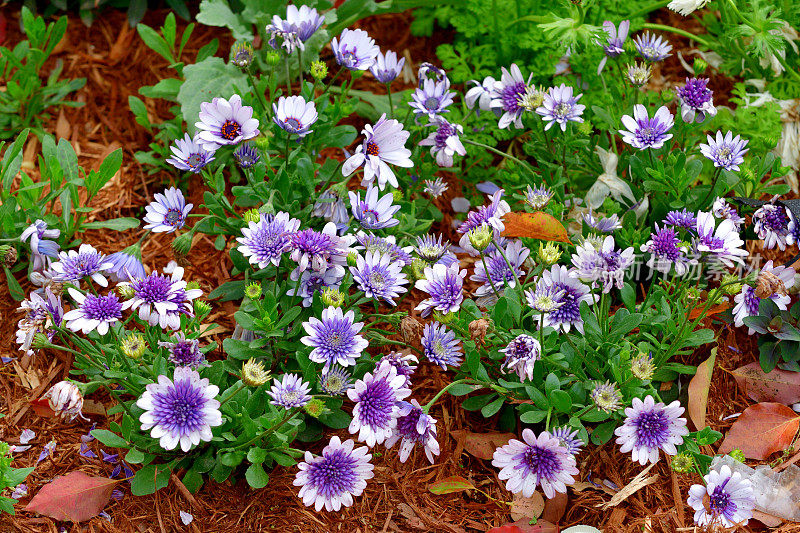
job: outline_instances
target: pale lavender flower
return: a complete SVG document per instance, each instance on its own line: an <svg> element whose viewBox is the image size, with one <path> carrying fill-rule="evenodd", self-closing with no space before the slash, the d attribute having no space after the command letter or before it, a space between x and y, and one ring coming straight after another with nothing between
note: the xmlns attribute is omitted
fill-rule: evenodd
<svg viewBox="0 0 800 533"><path fill-rule="evenodd" d="M449 251L451 244L448 242L442 242L443 235L439 234L437 238L432 235L426 235L422 237L417 236L414 250L420 258L432 265L437 263L441 263L445 266L449 266L454 263L458 262L456 255Z"/></svg>
<svg viewBox="0 0 800 533"><path fill-rule="evenodd" d="M506 347L498 350L506 355L501 368L504 373L513 372L519 376L520 381L528 380L532 381L534 377L534 367L541 355L541 346L538 340L531 336L526 334L521 334L511 341Z"/></svg>
<svg viewBox="0 0 800 533"><path fill-rule="evenodd" d="M265 29L269 35L268 44L274 49L278 49L278 39L282 40L281 45L288 55L293 53L296 48L304 49L304 43L300 40L296 26L287 20L282 19L277 15L273 15L272 23L267 25Z"/></svg>
<svg viewBox="0 0 800 533"><path fill-rule="evenodd" d="M625 409L626 418L624 424L614 431L617 436L616 443L621 445L620 452L624 454L631 452L633 461L645 466L648 462L655 463L659 460L659 450L663 450L667 455L674 455L678 454L676 446L682 444L685 436L689 433L686 419L681 417L685 410L677 400L667 406L660 402L656 403L650 394L643 401L635 396L632 400L632 406Z"/></svg>
<svg viewBox="0 0 800 533"><path fill-rule="evenodd" d="M616 249L614 238L609 235L598 246L587 240L576 248L576 253L572 257L572 262L575 268L571 275L592 286L596 283L601 283L604 294L610 292L613 287L622 288L625 272L634 262L634 251L632 247L622 250Z"/></svg>
<svg viewBox="0 0 800 533"><path fill-rule="evenodd" d="M525 95L533 74L530 74L527 81L523 77L519 68L516 64L512 64L510 68L501 67L501 79L494 82L490 107L500 118L497 126L502 130L513 124L516 129L522 129L522 116L524 109L520 102Z"/></svg>
<svg viewBox="0 0 800 533"><path fill-rule="evenodd" d="M107 261L111 263L112 267L106 272L112 282L117 283L139 278L144 278L146 274L144 266L141 260L141 248L137 243L118 252L111 254L107 257Z"/></svg>
<svg viewBox="0 0 800 533"><path fill-rule="evenodd" d="M735 305L732 311L734 318L734 323L737 327L741 327L744 323L744 318L759 315L759 305L762 299L755 294L755 289L748 284L744 284L740 293L734 297ZM796 271L792 267L777 266L773 266L773 261L769 260L761 270L761 273L768 273L773 275L781 281L786 289L794 288ZM787 310L792 298L787 294L774 293L766 297L773 301L778 309L783 310ZM752 328L748 328L748 333L752 335L757 331Z"/></svg>
<svg viewBox="0 0 800 533"><path fill-rule="evenodd" d="M443 69L428 62L424 62L420 64L418 71L418 85L422 86L425 80L432 80L438 82L447 79L446 73Z"/></svg>
<svg viewBox="0 0 800 533"><path fill-rule="evenodd" d="M291 233L291 243L292 247L290 258L297 264L296 271L302 272L309 268L322 272L332 265L344 266L352 243L356 239L352 237L338 237L335 223L329 222L323 227L322 233L309 228Z"/></svg>
<svg viewBox="0 0 800 533"><path fill-rule="evenodd" d="M333 222L338 232L342 232L349 226L350 216L349 212L341 196L332 189L327 189L318 196L313 207L312 216L323 218L327 222Z"/></svg>
<svg viewBox="0 0 800 533"><path fill-rule="evenodd" d="M52 264L52 270L56 272L57 281L77 282L88 277L102 287L108 286L108 281L102 273L111 269L113 265L104 254L97 251L93 246L84 243L76 250L61 251L58 256L59 261Z"/></svg>
<svg viewBox="0 0 800 533"><path fill-rule="evenodd" d="M165 161L180 170L198 173L209 163L214 160L214 150L206 150L198 141L197 135L194 139L186 132L183 139L176 139L174 144L170 147L172 155Z"/></svg>
<svg viewBox="0 0 800 533"><path fill-rule="evenodd" d="M133 297L122 304L123 309L137 310L139 318L147 322L152 326L158 325L162 328L176 330L180 329L180 315L194 316L192 300L202 295L202 291L198 289L187 289L187 283L183 278L184 269L176 266L170 275L160 274L156 271L144 278L120 283L120 285L129 287L133 292Z"/></svg>
<svg viewBox="0 0 800 533"><path fill-rule="evenodd" d="M586 106L577 103L583 94L574 95L572 87L561 84L560 86L550 88L545 96L544 101L542 106L536 109L536 113L542 116L542 119L547 122L545 126L545 131L550 129L553 125L558 124L563 131L566 131L567 123L572 121L581 123L585 120L581 117Z"/></svg>
<svg viewBox="0 0 800 533"><path fill-rule="evenodd" d="M398 402L411 395L411 390L405 386L406 377L398 374L395 367L387 362L382 362L375 370L373 374L368 373L347 392L349 399L355 403L349 428L351 434L359 433L357 438L359 442L364 442L370 447L380 444L392 435L399 413Z"/></svg>
<svg viewBox="0 0 800 533"><path fill-rule="evenodd" d="M622 228L622 224L618 216L614 214L609 217L600 217L596 218L592 213L587 213L583 215L583 222L590 228L602 233L611 233L616 230Z"/></svg>
<svg viewBox="0 0 800 533"><path fill-rule="evenodd" d="M526 299L529 306L534 310L540 313L549 313L568 303L562 299L566 294L565 291L554 286L542 283L538 283L534 290L529 290L525 292Z"/></svg>
<svg viewBox="0 0 800 533"><path fill-rule="evenodd" d="M707 158L712 161L715 167L724 169L730 171L740 171L739 165L744 162L744 155L749 149L745 147L749 141L741 138L738 134L734 137L732 132L728 131L723 137L722 131L717 131L715 137L707 135L708 144L700 144L699 147L702 154Z"/></svg>
<svg viewBox="0 0 800 533"><path fill-rule="evenodd" d="M633 117L625 115L620 119L627 130L618 130L622 136L623 141L640 150L649 148L656 149L661 148L665 142L673 137L672 133L667 133L674 125L673 116L665 106L660 107L651 119L645 106L638 104L634 106Z"/></svg>
<svg viewBox="0 0 800 533"><path fill-rule="evenodd" d="M313 131L310 127L317 121L318 117L314 100L308 102L301 96L291 96L287 97L281 96L278 100L277 104L273 103L273 120L276 124L290 135L295 134L302 138Z"/></svg>
<svg viewBox="0 0 800 533"><path fill-rule="evenodd" d="M396 119L387 119L384 113L375 125L366 125L361 134L366 137L362 144L357 147L355 153L346 160L342 168L342 176L348 176L359 168L364 166L364 175L361 183L363 187L370 184L377 178L378 186L382 191L388 183L395 188L399 187L396 176L387 163L405 168L413 168L413 163L410 159L411 151L405 148L405 143L410 135Z"/></svg>
<svg viewBox="0 0 800 533"><path fill-rule="evenodd" d="M575 457L560 443L559 439L544 431L537 438L531 429L525 428L522 433L522 441L512 438L507 445L495 449L492 465L501 469L498 477L502 480L507 480L506 488L515 495L520 493L527 498L531 497L539 485L546 497L551 499L557 493L566 493L567 486L575 482L574 476L578 474Z"/></svg>
<svg viewBox="0 0 800 533"><path fill-rule="evenodd" d="M24 483L19 483L14 489L10 495L10 497L16 500L20 500L28 495L28 486Z"/></svg>
<svg viewBox="0 0 800 533"><path fill-rule="evenodd" d="M247 169L252 167L260 161L260 156L256 147L247 142L241 144L238 148L234 150L233 155L236 165L242 169Z"/></svg>
<svg viewBox="0 0 800 533"><path fill-rule="evenodd" d="M393 306L396 305L394 298L407 291L408 280L406 274L402 272L403 265L393 260L389 254L381 254L377 252L366 252L366 259L358 255L356 266L350 268L353 278L359 289L363 291L366 297L382 300Z"/></svg>
<svg viewBox="0 0 800 533"><path fill-rule="evenodd" d="M534 189L528 184L527 188L525 200L530 207L535 210L541 210L545 208L553 196L553 192L549 188L544 185L538 186Z"/></svg>
<svg viewBox="0 0 800 533"><path fill-rule="evenodd" d="M721 219L729 219L734 225L734 227L738 232L745 221L744 217L740 216L736 208L728 202L725 198L717 197L712 206L712 212L715 217ZM696 217L695 219L695 226L696 224ZM690 228L694 230L696 228Z"/></svg>
<svg viewBox="0 0 800 533"><path fill-rule="evenodd" d="M396 426L391 436L387 438L385 445L389 449L401 440L399 455L401 463L405 463L416 444L420 444L424 450L427 457L431 464L435 463L434 455L439 456L440 448L437 440L436 419L424 412L419 404L414 398L408 402L400 402Z"/></svg>
<svg viewBox="0 0 800 533"><path fill-rule="evenodd" d="M472 80L469 82L475 85L466 92L464 98L468 108L473 109L476 103L481 111L490 111L494 88L496 81L493 77L489 76L484 79L482 83Z"/></svg>
<svg viewBox="0 0 800 533"><path fill-rule="evenodd" d="M481 284L475 291L475 296L482 297L498 292L502 293L506 286L512 288L516 286L516 279L524 276L525 272L523 266L530 253L529 249L523 245L521 240L515 240L508 243L504 248L505 257L496 248L485 255L483 260L475 262L474 274L469 279Z"/></svg>
<svg viewBox="0 0 800 533"><path fill-rule="evenodd" d="M393 351L383 356L378 362L376 366L380 366L381 363L385 361L394 366L399 376L400 375L405 376L406 379L405 386L410 388L411 384L411 377L414 373L419 362L416 356L409 352L401 352Z"/></svg>
<svg viewBox="0 0 800 533"><path fill-rule="evenodd" d="M481 206L477 210L469 212L467 216L467 220L460 225L456 231L462 235L459 241L459 246L473 256L479 256L480 252L473 247L469 238L469 232L482 226L487 224L493 228L494 240L498 240L500 234L505 228L502 218L505 214L511 211L509 204L503 199L504 189L499 189L493 193L491 203L486 206Z"/></svg>
<svg viewBox="0 0 800 533"><path fill-rule="evenodd" d="M706 253L731 268L735 262L743 265L743 258L749 253L743 248L744 244L733 222L729 219L724 220L717 226L713 214L706 212L699 212L697 216L697 239L695 243L695 249L700 253Z"/></svg>
<svg viewBox="0 0 800 533"><path fill-rule="evenodd" d="M279 212L274 215L261 214L259 220L249 222L247 227L242 228L242 236L236 239L239 244L237 249L252 264L264 269L270 264L279 266L282 255L292 249L292 235L299 230L300 221L285 212Z"/></svg>
<svg viewBox="0 0 800 533"><path fill-rule="evenodd" d="M341 308L329 307L323 310L321 320L311 316L308 321L303 323L303 327L308 334L300 339L304 345L314 347L308 357L311 361L325 364L325 370L336 364L344 367L353 366L360 355L370 343L359 334L364 326L364 322L355 322L354 311L350 310L343 314Z"/></svg>
<svg viewBox="0 0 800 533"><path fill-rule="evenodd" d="M467 271L460 269L457 262L449 267L439 264L424 267L424 278L416 281L415 288L428 293L429 297L419 303L415 309L421 311L421 316L426 317L436 310L443 314L458 311L463 300L463 284Z"/></svg>
<svg viewBox="0 0 800 533"><path fill-rule="evenodd" d="M361 195L360 191L356 192L350 191L349 195L353 217L358 221L363 228L372 230L377 229L383 229L395 226L399 224L399 220L395 219L393 215L400 210L400 206L392 203L394 198L392 193L388 193L379 198L379 188L371 185L367 189L363 202L361 199Z"/></svg>
<svg viewBox="0 0 800 533"><path fill-rule="evenodd" d="M448 366L458 367L461 363L461 341L456 337L454 332L447 330L446 326L436 322L425 324L423 334L420 340L423 350L424 355L428 360L446 370Z"/></svg>
<svg viewBox="0 0 800 533"><path fill-rule="evenodd" d="M309 395L310 391L310 385L301 379L303 378L295 374L284 374L280 382L276 377L273 382L272 389L266 393L272 398L271 404L289 409L303 407L313 398Z"/></svg>
<svg viewBox="0 0 800 533"><path fill-rule="evenodd" d="M448 186L446 182L441 177L437 177L433 180L424 180L425 186L422 192L424 192L434 199L438 198L444 194L444 192L448 190Z"/></svg>
<svg viewBox="0 0 800 533"><path fill-rule="evenodd" d="M448 108L453 102L453 97L456 92L449 91L450 83L446 78L442 81L426 80L412 93L412 99L409 104L416 115L427 115L430 120L434 120L437 116L450 111Z"/></svg>
<svg viewBox="0 0 800 533"><path fill-rule="evenodd" d="M752 219L754 226L754 230L760 239L764 241L764 248L771 249L777 247L782 251L786 249L787 245L792 245L795 241L795 223L789 215L789 210L782 205L776 204L772 201L764 204L753 213Z"/></svg>
<svg viewBox="0 0 800 533"><path fill-rule="evenodd" d="M111 325L116 323L122 318L122 305L115 294L111 293L105 296L90 294L84 294L73 288L69 288L68 292L73 299L77 307L65 313L64 318L67 328L73 331L81 331L84 335L96 330L99 334L104 335L109 331Z"/></svg>
<svg viewBox="0 0 800 533"><path fill-rule="evenodd" d="M580 312L580 305L584 302L591 306L599 297L592 294L589 287L571 275L571 271L566 266L555 264L550 269L543 272L537 286L552 287L563 294L556 300L562 305L544 315L544 322L541 327L551 327L566 333L573 327L583 334L583 322ZM535 313L532 319L541 321L541 313Z"/></svg>
<svg viewBox="0 0 800 533"><path fill-rule="evenodd" d="M684 86L680 87L676 90L677 96L681 104L681 114L684 121L689 123L694 122L701 123L708 117L714 117L717 111L713 103L713 93L707 86L709 80L701 78L688 78Z"/></svg>
<svg viewBox="0 0 800 533"><path fill-rule="evenodd" d="M215 385L210 385L208 379L202 379L196 371L186 367L175 367L173 380L164 375L159 375L157 383L148 384L144 393L135 404L145 411L140 417L142 431L150 431L151 438L158 439L161 447L166 450L173 450L180 444L181 450L186 453L194 446L212 439L212 427L222 425L222 418L219 408L221 403L215 399L220 389Z"/></svg>
<svg viewBox="0 0 800 533"><path fill-rule="evenodd" d="M201 110L199 114L199 121L194 124L200 131L194 139L208 151L214 151L224 145L234 145L259 135L259 121L253 117L253 108L249 106L243 106L241 98L238 94L234 94L229 100L219 97L213 98L212 102L201 102Z"/></svg>
<svg viewBox="0 0 800 533"><path fill-rule="evenodd" d="M596 382L594 388L590 393L590 397L597 409L609 414L619 410L621 406L622 396L616 383L612 383L608 380L605 382Z"/></svg>
<svg viewBox="0 0 800 533"><path fill-rule="evenodd" d="M391 84L401 73L405 63L405 59L403 56L398 60L397 54L393 51L386 51L385 57L380 51L377 55L375 64L370 67L370 71L378 82L386 84Z"/></svg>
<svg viewBox="0 0 800 533"><path fill-rule="evenodd" d="M729 466L724 465L718 470L711 470L704 478L705 485L701 484L695 484L690 487L687 503L695 510L694 521L697 526L704 527L736 528L746 525L753 516L753 510L755 506L754 488L750 479L745 478L738 472L732 472Z"/></svg>
<svg viewBox="0 0 800 533"><path fill-rule="evenodd" d="M54 454L55 450L57 446L57 441L54 439L52 439L44 445L42 450L36 462L36 466L44 460Z"/></svg>
<svg viewBox="0 0 800 533"><path fill-rule="evenodd" d="M32 256L32 272L40 272L49 268L51 259L58 257L60 247L58 243L49 239L57 239L60 235L60 229L48 229L47 224L44 220L37 220L29 226L20 234L19 239L22 243L29 239Z"/></svg>
<svg viewBox="0 0 800 533"><path fill-rule="evenodd" d="M333 366L322 373L319 383L321 391L332 396L342 396L353 386L351 374L343 368L337 366Z"/></svg>
<svg viewBox="0 0 800 533"><path fill-rule="evenodd" d="M419 142L419 146L430 146L430 153L435 159L438 165L442 167L453 167L453 156L457 154L462 156L466 155L466 151L460 139L460 135L463 134L463 127L458 124L452 124L438 116L434 123L427 126L436 126L437 128L435 132L430 133L428 137Z"/></svg>
<svg viewBox="0 0 800 533"><path fill-rule="evenodd" d="M646 263L649 268L668 274L672 271L678 276L682 276L688 271L690 266L696 263L694 259L687 256L685 247L681 245L681 240L676 230L672 227L666 226L660 229L656 222L655 232L651 233L651 237L646 243L641 245L640 250L652 254Z"/></svg>
<svg viewBox="0 0 800 533"><path fill-rule="evenodd" d="M339 65L352 71L358 70L363 71L368 69L376 63L377 57L380 52L380 48L376 45L374 40L364 31L360 29L352 30L345 28L337 40L335 36L331 42L331 46L336 60Z"/></svg>
<svg viewBox="0 0 800 533"><path fill-rule="evenodd" d="M33 355L35 353L31 346L36 333L44 333L51 341L57 331L52 326L61 326L64 313L60 296L54 295L50 288L46 288L42 293L34 292L30 293L29 299L23 300L16 311L25 313L24 317L18 321L16 333L16 343L20 345L19 350L29 355Z"/></svg>
<svg viewBox="0 0 800 533"><path fill-rule="evenodd" d="M604 21L602 26L607 35L607 41L603 48L605 54L600 63L597 71L599 75L602 71L606 63L608 58L616 58L624 52L624 44L629 32L630 24L630 20L624 20L620 22L618 30L612 21Z"/></svg>
<svg viewBox="0 0 800 533"><path fill-rule="evenodd" d="M694 231L697 223L697 219L694 213L684 208L680 211L674 210L668 212L663 222L664 226L671 226Z"/></svg>
<svg viewBox="0 0 800 533"><path fill-rule="evenodd" d="M300 487L299 495L305 506L314 505L316 511L320 511L323 507L328 511L338 511L343 507L350 507L353 503L353 497L361 495L367 485L366 480L374 477L373 465L369 463L371 457L366 446L354 449L354 441L349 439L342 443L338 436L334 436L323 450L321 456L315 458L309 451L305 453L304 461L298 464L298 470L293 484Z"/></svg>
<svg viewBox="0 0 800 533"><path fill-rule="evenodd" d="M291 25L296 33L300 43L305 43L320 28L324 21L324 17L320 15L315 8L311 8L306 5L302 5L298 7L290 3L287 8L286 22ZM273 15L273 21L277 17Z"/></svg>
<svg viewBox="0 0 800 533"><path fill-rule="evenodd" d="M321 293L324 288L338 288L340 285L346 273L344 267L337 265L330 265L325 269L321 271L310 269L299 272L296 268L291 272L289 278L291 281L290 287L285 294L292 296L298 296L302 298L302 303L303 307L309 307L313 304L314 294ZM299 280L299 286L295 289L295 283Z"/></svg>
<svg viewBox="0 0 800 533"><path fill-rule="evenodd" d="M662 61L671 55L672 47L664 38L646 31L634 39L635 45L637 50L644 60L654 62Z"/></svg>
<svg viewBox="0 0 800 533"><path fill-rule="evenodd" d="M380 237L370 233L360 232L356 235L357 242L361 245L357 249L363 248L366 252L373 252L390 255L394 261L400 262L404 266L411 264L412 260L410 253L414 247L401 247L396 244L396 238L393 234L386 237Z"/></svg>
<svg viewBox="0 0 800 533"><path fill-rule="evenodd" d="M568 452L574 456L578 455L585 444L583 440L578 437L578 430L574 429L569 426L563 426L550 431L551 435L559 440L562 446L566 448Z"/></svg>
<svg viewBox="0 0 800 533"><path fill-rule="evenodd" d="M189 213L193 207L192 203L187 204L181 190L171 186L162 193L156 193L154 196L155 200L145 207L146 213L143 220L146 224L143 229L148 229L156 233L163 232L173 232L184 227Z"/></svg>
<svg viewBox="0 0 800 533"><path fill-rule="evenodd" d="M168 359L177 366L182 366L196 369L207 365L205 357L200 348L198 339L187 339L183 332L177 332L175 342L169 342L159 341L158 346L167 349L169 354Z"/></svg>

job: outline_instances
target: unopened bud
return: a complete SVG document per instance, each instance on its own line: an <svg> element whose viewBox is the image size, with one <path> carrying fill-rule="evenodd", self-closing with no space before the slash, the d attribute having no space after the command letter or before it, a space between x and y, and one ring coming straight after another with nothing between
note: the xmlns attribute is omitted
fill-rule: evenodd
<svg viewBox="0 0 800 533"><path fill-rule="evenodd" d="M33 339L31 343L31 347L36 349L40 349L48 347L51 343L49 338L45 334L40 331L40 332L35 333Z"/></svg>
<svg viewBox="0 0 800 533"><path fill-rule="evenodd" d="M709 65L705 60L700 57L694 58L693 67L696 75L701 75L705 73Z"/></svg>
<svg viewBox="0 0 800 533"><path fill-rule="evenodd" d="M255 282L251 282L246 286L245 290L245 294L249 299L254 300L260 298L262 292L262 288L260 283Z"/></svg>
<svg viewBox="0 0 800 533"><path fill-rule="evenodd" d="M174 253L179 256L186 256L189 252L191 248L192 244L193 232L189 231L180 235L173 240L172 246Z"/></svg>
<svg viewBox="0 0 800 533"><path fill-rule="evenodd" d="M252 63L254 55L253 45L248 42L244 42L242 43L236 43L231 50L231 62L242 70L246 70Z"/></svg>
<svg viewBox="0 0 800 533"><path fill-rule="evenodd" d="M131 332L123 339L122 339L120 348L123 354L128 357L134 359L140 359L144 353L147 346L144 336L138 332Z"/></svg>
<svg viewBox="0 0 800 533"><path fill-rule="evenodd" d="M266 62L269 66L274 67L279 64L281 60L281 54L274 50L269 50L266 55Z"/></svg>
<svg viewBox="0 0 800 533"><path fill-rule="evenodd" d="M641 352L631 360L631 373L637 378L643 381L647 381L651 380L655 371L652 355Z"/></svg>
<svg viewBox="0 0 800 533"><path fill-rule="evenodd" d="M455 313L442 313L438 310L434 310L432 315L433 319L443 324L448 324L453 321L455 317Z"/></svg>
<svg viewBox="0 0 800 533"><path fill-rule="evenodd" d="M260 222L260 214L257 209L253 208L254 209L247 210L243 215L243 219L245 223L256 222Z"/></svg>
<svg viewBox="0 0 800 533"><path fill-rule="evenodd" d="M201 300L195 300L193 305L195 314L200 321L207 316L211 311L211 306L208 302Z"/></svg>
<svg viewBox="0 0 800 533"><path fill-rule="evenodd" d="M251 387L257 387L266 383L270 378L269 372L265 370L263 362L254 360L252 358L243 364L241 375L242 382Z"/></svg>
<svg viewBox="0 0 800 533"><path fill-rule="evenodd" d="M671 462L671 466L672 470L678 473L687 473L692 471L694 467L694 460L690 454L686 452L682 452L674 457Z"/></svg>
<svg viewBox="0 0 800 533"><path fill-rule="evenodd" d="M18 256L16 248L13 246L8 244L0 246L0 262L6 267L11 267L16 263Z"/></svg>
<svg viewBox="0 0 800 533"><path fill-rule="evenodd" d="M357 252L353 251L351 251L347 256L346 260L349 267L356 267L357 265L357 260L359 256Z"/></svg>
<svg viewBox="0 0 800 533"><path fill-rule="evenodd" d="M746 459L746 458L742 450L737 448L738 449L731 450L728 454L730 457L739 462L744 463Z"/></svg>
<svg viewBox="0 0 800 533"><path fill-rule="evenodd" d="M327 65L321 61L313 61L310 66L310 73L313 79L320 81L326 77L328 73Z"/></svg>
<svg viewBox="0 0 800 533"><path fill-rule="evenodd" d="M589 135L593 132L593 127L592 123L588 120L584 120L583 122L579 123L578 128L577 128L580 133L584 135Z"/></svg>
<svg viewBox="0 0 800 533"><path fill-rule="evenodd" d="M660 95L661 99L664 103L670 103L675 97L675 92L669 89L666 89L661 91Z"/></svg>
<svg viewBox="0 0 800 533"><path fill-rule="evenodd" d="M559 247L552 242L547 242L546 244L540 243L537 253L538 260L543 264L549 266L558 262L562 255L562 252Z"/></svg>
<svg viewBox="0 0 800 533"><path fill-rule="evenodd" d="M270 137L272 137L269 132L265 132L251 140L251 141L262 153L266 153L270 143ZM267 161L269 159L267 156Z"/></svg>
<svg viewBox="0 0 800 533"><path fill-rule="evenodd" d="M396 202L403 200L404 196L402 191L398 189L394 189L392 192L393 200Z"/></svg>
<svg viewBox="0 0 800 533"><path fill-rule="evenodd" d="M69 422L78 417L84 418L81 412L83 404L83 397L81 391L78 386L71 382L67 381L61 381L50 388L42 398L47 399L50 407L58 416Z"/></svg>
<svg viewBox="0 0 800 533"><path fill-rule="evenodd" d="M411 266L412 274L416 280L425 279L424 269L431 265L427 262L419 258L413 258Z"/></svg>
<svg viewBox="0 0 800 533"><path fill-rule="evenodd" d="M486 224L484 224L479 227L472 229L468 234L469 240L471 244L477 251L481 252L487 248L492 241L493 235L493 231L491 227Z"/></svg>
<svg viewBox="0 0 800 533"><path fill-rule="evenodd" d="M338 288L332 287L326 287L322 289L321 296L321 300L324 305L328 307L335 307L337 308L342 306L344 302L344 295Z"/></svg>
<svg viewBox="0 0 800 533"><path fill-rule="evenodd" d="M127 300L133 298L135 294L134 290L129 284L125 283L119 283L116 287L117 292L122 299Z"/></svg>
<svg viewBox="0 0 800 533"><path fill-rule="evenodd" d="M305 404L304 409L306 413L314 418L319 418L326 410L325 404L321 399L315 398Z"/></svg>
<svg viewBox="0 0 800 533"><path fill-rule="evenodd" d="M721 281L721 287L723 292L728 295L732 296L740 293L744 283L737 275L733 274L725 274Z"/></svg>

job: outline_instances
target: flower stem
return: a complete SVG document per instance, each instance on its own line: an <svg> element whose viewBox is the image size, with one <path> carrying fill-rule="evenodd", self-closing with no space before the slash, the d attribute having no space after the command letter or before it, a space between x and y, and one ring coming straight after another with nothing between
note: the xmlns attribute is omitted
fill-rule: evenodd
<svg viewBox="0 0 800 533"><path fill-rule="evenodd" d="M303 84L303 69L302 56L302 52L299 46L297 47L298 65L298 74L299 86L298 93L302 96Z"/></svg>
<svg viewBox="0 0 800 533"><path fill-rule="evenodd" d="M427 414L435 402L441 398L449 389L458 384L464 384L469 383L478 385L482 385L469 378L465 378L451 382L440 390L422 409L423 413Z"/></svg>
<svg viewBox="0 0 800 533"><path fill-rule="evenodd" d="M652 23L644 23L642 28L665 31L686 37L693 40L707 48L711 48L710 42L688 31L670 26Z"/></svg>
<svg viewBox="0 0 800 533"><path fill-rule="evenodd" d="M515 162L524 168L534 177L536 177L535 172L524 162L517 158L488 145L478 142L463 138L462 137L462 142L473 145L483 148L503 157L511 160Z"/></svg>
<svg viewBox="0 0 800 533"><path fill-rule="evenodd" d="M386 83L388 101L390 113L389 114L390 118L394 118L394 110L392 102L391 85L390 83Z"/></svg>

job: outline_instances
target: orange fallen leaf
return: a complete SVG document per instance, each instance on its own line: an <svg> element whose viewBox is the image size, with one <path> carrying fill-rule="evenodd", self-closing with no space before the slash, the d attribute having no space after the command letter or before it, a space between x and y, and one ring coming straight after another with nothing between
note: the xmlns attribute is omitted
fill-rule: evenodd
<svg viewBox="0 0 800 533"><path fill-rule="evenodd" d="M722 303L709 307L705 313L705 317L710 317L724 312L730 308L730 303L726 302L722 302ZM694 320L699 317L705 307L705 304L694 307L691 311L688 316L688 320Z"/></svg>
<svg viewBox="0 0 800 533"><path fill-rule="evenodd" d="M772 453L786 449L791 443L800 426L800 417L792 409L785 405L777 403L766 402L753 405L747 408L730 428L717 453L725 454L735 449L740 449L748 459L766 460Z"/></svg>
<svg viewBox="0 0 800 533"><path fill-rule="evenodd" d="M502 217L506 229L500 234L505 237L516 238L522 237L533 238L548 241L571 243L563 224L551 215L538 211L533 213L521 213L511 212L507 213Z"/></svg>
<svg viewBox="0 0 800 533"><path fill-rule="evenodd" d="M50 408L48 400L44 398L40 398L35 400L30 401L30 406L34 413L41 417L52 418L56 416L55 412Z"/></svg>
<svg viewBox="0 0 800 533"><path fill-rule="evenodd" d="M97 516L108 502L117 480L101 477L93 477L79 471L74 471L64 476L58 478L43 486L24 509L30 511L53 518L60 521L81 522Z"/></svg>
<svg viewBox="0 0 800 533"><path fill-rule="evenodd" d="M473 489L475 488L473 484L466 479L460 476L451 476L430 484L428 488L430 492L440 495L453 493Z"/></svg>
<svg viewBox="0 0 800 533"><path fill-rule="evenodd" d="M788 405L800 402L800 373L792 371L786 371L776 368L766 374L758 363L754 362L736 369L732 373L739 387L754 401L765 402L771 401Z"/></svg>
<svg viewBox="0 0 800 533"><path fill-rule="evenodd" d="M710 357L698 366L696 373L691 380L688 387L688 415L698 431L706 427L706 419L708 395L717 351L716 346L712 351Z"/></svg>

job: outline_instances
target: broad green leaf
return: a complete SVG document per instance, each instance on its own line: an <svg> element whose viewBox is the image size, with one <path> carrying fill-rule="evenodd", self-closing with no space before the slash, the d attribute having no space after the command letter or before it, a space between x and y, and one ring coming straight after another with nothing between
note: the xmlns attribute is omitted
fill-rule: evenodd
<svg viewBox="0 0 800 533"><path fill-rule="evenodd" d="M194 125L198 120L201 102L209 102L215 97L222 97L228 99L236 92L236 85L245 86L247 77L235 66L227 63L220 57L210 57L201 62L185 66L184 71L185 81L182 85L178 94L178 101L181 105L183 117L192 132L194 132Z"/></svg>

